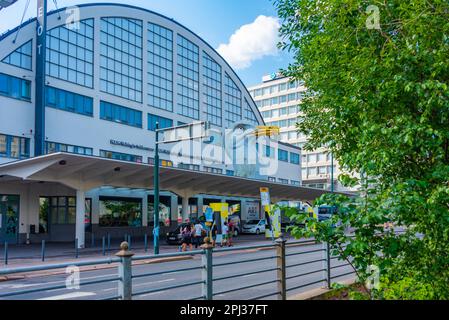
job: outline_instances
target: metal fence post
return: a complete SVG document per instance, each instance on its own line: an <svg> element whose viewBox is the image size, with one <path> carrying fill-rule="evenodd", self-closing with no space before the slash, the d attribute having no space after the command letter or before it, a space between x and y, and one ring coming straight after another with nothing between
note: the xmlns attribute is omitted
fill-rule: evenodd
<svg viewBox="0 0 449 320"><path fill-rule="evenodd" d="M8 265L8 243L9 242L5 241L4 246L4 264L7 265Z"/></svg>
<svg viewBox="0 0 449 320"><path fill-rule="evenodd" d="M78 249L78 240L76 237L75 242L75 258L77 259L79 254Z"/></svg>
<svg viewBox="0 0 449 320"><path fill-rule="evenodd" d="M331 287L331 269L330 246L328 242L324 243L322 243L323 251L323 258L322 268L324 271L324 281L326 282L326 286L329 290Z"/></svg>
<svg viewBox="0 0 449 320"><path fill-rule="evenodd" d="M208 238L205 238L205 243L200 247L205 250L202 256L202 279L203 283L202 288L202 294L205 300L213 300L213 262L212 264L213 257L212 253L213 247Z"/></svg>
<svg viewBox="0 0 449 320"><path fill-rule="evenodd" d="M106 255L105 248L105 236L103 236L102 239L102 253L104 257Z"/></svg>
<svg viewBox="0 0 449 320"><path fill-rule="evenodd" d="M41 260L44 261L45 261L45 240L42 240L41 245Z"/></svg>
<svg viewBox="0 0 449 320"><path fill-rule="evenodd" d="M277 264L278 296L278 300L286 300L287 293L286 276L286 258L285 254L286 250L286 241L281 233L281 235L279 238L275 240L276 244L276 253L277 259L276 257Z"/></svg>
<svg viewBox="0 0 449 320"><path fill-rule="evenodd" d="M107 235L108 242L107 247L109 253L111 242L111 238L109 232Z"/></svg>
<svg viewBox="0 0 449 320"><path fill-rule="evenodd" d="M148 236L145 232L144 239L144 251L147 252L148 248Z"/></svg>
<svg viewBox="0 0 449 320"><path fill-rule="evenodd" d="M91 246L92 248L95 247L95 241L94 234L92 231L91 236Z"/></svg>
<svg viewBox="0 0 449 320"><path fill-rule="evenodd" d="M127 242L122 242L120 246L121 251L120 251L115 255L122 259L119 263L118 274L120 278L118 286L118 294L122 300L132 300L132 256L134 255L130 250L129 252L129 247Z"/></svg>
<svg viewBox="0 0 449 320"><path fill-rule="evenodd" d="M130 251L132 246L131 241L131 235L128 235L127 237L128 239L127 240L129 248Z"/></svg>

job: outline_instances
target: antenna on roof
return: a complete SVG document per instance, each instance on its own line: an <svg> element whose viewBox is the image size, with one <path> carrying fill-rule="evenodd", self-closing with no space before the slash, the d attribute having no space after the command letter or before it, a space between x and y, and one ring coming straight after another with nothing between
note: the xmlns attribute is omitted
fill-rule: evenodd
<svg viewBox="0 0 449 320"><path fill-rule="evenodd" d="M58 20L61 20L61 16L59 10L57 2L57 0L53 0L53 2L58 13Z"/></svg>
<svg viewBox="0 0 449 320"><path fill-rule="evenodd" d="M22 26L26 12L27 12L30 2L30 0L27 0L27 2L24 10L23 13L19 27L15 37L13 41L14 44L16 41Z"/></svg>

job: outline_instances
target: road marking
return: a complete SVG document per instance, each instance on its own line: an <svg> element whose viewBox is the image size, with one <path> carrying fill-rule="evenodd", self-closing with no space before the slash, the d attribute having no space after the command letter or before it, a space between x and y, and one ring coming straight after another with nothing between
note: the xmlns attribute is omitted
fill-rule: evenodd
<svg viewBox="0 0 449 320"><path fill-rule="evenodd" d="M96 293L92 292L72 292L74 293L70 293L61 295L54 296L38 299L36 300L63 300L77 298L92 296L96 295Z"/></svg>
<svg viewBox="0 0 449 320"><path fill-rule="evenodd" d="M148 285L157 283L161 283L174 281L177 279L172 278L170 279L166 279L157 281L149 282L140 283L132 286L135 286L133 287Z"/></svg>

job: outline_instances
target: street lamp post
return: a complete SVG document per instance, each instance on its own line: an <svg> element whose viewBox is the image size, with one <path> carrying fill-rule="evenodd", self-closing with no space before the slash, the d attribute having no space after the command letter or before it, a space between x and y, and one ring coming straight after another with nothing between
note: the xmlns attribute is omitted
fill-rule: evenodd
<svg viewBox="0 0 449 320"><path fill-rule="evenodd" d="M159 254L159 134L158 136L159 130L159 124L160 123L156 122L155 131L155 152L154 183L154 222L153 234L154 242L154 253L155 255Z"/></svg>

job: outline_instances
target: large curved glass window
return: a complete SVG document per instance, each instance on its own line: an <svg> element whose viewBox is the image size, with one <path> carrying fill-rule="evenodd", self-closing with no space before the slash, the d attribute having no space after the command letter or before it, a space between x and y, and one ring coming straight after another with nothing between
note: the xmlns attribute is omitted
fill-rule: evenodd
<svg viewBox="0 0 449 320"><path fill-rule="evenodd" d="M149 106L169 111L173 111L173 32L170 30L155 24L149 23L148 26L148 102Z"/></svg>
<svg viewBox="0 0 449 320"><path fill-rule="evenodd" d="M138 102L142 102L142 21L133 19L106 17L108 18L101 18L100 61L100 79L101 91L127 99Z"/></svg>
<svg viewBox="0 0 449 320"><path fill-rule="evenodd" d="M74 83L86 87L93 88L93 59L94 19L86 19L80 21L78 29L69 27L65 25L51 29L47 34L47 46L48 50L46 58L46 74L49 76Z"/></svg>
<svg viewBox="0 0 449 320"><path fill-rule="evenodd" d="M242 96L240 90L227 73L225 73L225 125L227 128L231 127L238 121L242 120L242 102L241 100Z"/></svg>
<svg viewBox="0 0 449 320"><path fill-rule="evenodd" d="M24 44L1 61L4 63L16 66L24 69L31 70L32 70L32 40L30 40Z"/></svg>
<svg viewBox="0 0 449 320"><path fill-rule="evenodd" d="M182 36L178 35L177 39L177 43L178 57L177 55L178 64L177 73L178 71L177 93L178 103L177 101L178 109L177 113L194 119L199 119L199 50L197 46Z"/></svg>
<svg viewBox="0 0 449 320"><path fill-rule="evenodd" d="M207 53L203 52L203 71L204 101L206 108L207 121L218 126L222 126L222 97L221 93L222 89L221 70L221 66L212 59Z"/></svg>
<svg viewBox="0 0 449 320"><path fill-rule="evenodd" d="M244 100L244 119L256 125L258 124L258 121L251 107L246 98Z"/></svg>

